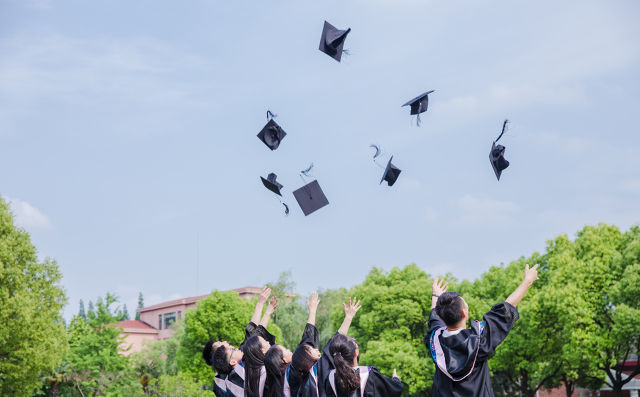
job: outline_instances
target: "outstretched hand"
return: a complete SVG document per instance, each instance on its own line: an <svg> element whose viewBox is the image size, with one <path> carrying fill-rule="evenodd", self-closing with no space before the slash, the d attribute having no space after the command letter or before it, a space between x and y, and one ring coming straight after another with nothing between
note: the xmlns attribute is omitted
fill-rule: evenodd
<svg viewBox="0 0 640 397"><path fill-rule="evenodd" d="M525 269L525 274L524 281L529 283L530 284L539 279L537 272L537 270L539 266L539 264L534 265L532 268L529 268L529 264L526 264Z"/></svg>
<svg viewBox="0 0 640 397"><path fill-rule="evenodd" d="M309 312L316 311L319 303L319 300L317 292L313 292L310 298L306 300L307 305Z"/></svg>
<svg viewBox="0 0 640 397"><path fill-rule="evenodd" d="M268 299L271 294L271 288L269 288L265 286L258 296L258 303L262 304L266 303Z"/></svg>
<svg viewBox="0 0 640 397"><path fill-rule="evenodd" d="M392 377L395 378L400 379L400 378L397 374L397 372L395 368L394 368Z"/></svg>
<svg viewBox="0 0 640 397"><path fill-rule="evenodd" d="M270 300L268 306L266 310L270 313L273 313L278 306L278 300L277 296L273 296Z"/></svg>
<svg viewBox="0 0 640 397"><path fill-rule="evenodd" d="M439 280L439 278L436 278L433 283L432 286L432 293L439 296L440 295L447 291L448 287L448 282L447 282L443 279L444 280Z"/></svg>
<svg viewBox="0 0 640 397"><path fill-rule="evenodd" d="M354 317L357 312L361 307L361 302L359 299L358 301L356 297L351 298L350 296L349 300L349 304L343 303L343 305L345 313L345 317Z"/></svg>

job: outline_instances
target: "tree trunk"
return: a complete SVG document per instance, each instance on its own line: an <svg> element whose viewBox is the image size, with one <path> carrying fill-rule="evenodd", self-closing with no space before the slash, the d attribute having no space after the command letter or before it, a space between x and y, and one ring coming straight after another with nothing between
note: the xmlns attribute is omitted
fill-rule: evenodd
<svg viewBox="0 0 640 397"><path fill-rule="evenodd" d="M621 388L622 387L616 387L612 390L614 390L616 397L622 397L623 395Z"/></svg>
<svg viewBox="0 0 640 397"><path fill-rule="evenodd" d="M55 383L52 388L52 397L58 397L59 395L59 384L57 383Z"/></svg>

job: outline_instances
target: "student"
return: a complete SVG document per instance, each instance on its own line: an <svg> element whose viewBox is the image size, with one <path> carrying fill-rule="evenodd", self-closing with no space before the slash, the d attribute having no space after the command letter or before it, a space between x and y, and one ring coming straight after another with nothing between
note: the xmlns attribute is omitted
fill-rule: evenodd
<svg viewBox="0 0 640 397"><path fill-rule="evenodd" d="M354 338L339 334L334 337L331 344L330 351L334 361L335 369L331 370L324 386L328 397L358 397L362 396L379 397L400 397L404 388L394 368L392 379L382 375L376 367L359 366L358 360L359 354L359 348Z"/></svg>
<svg viewBox="0 0 640 397"><path fill-rule="evenodd" d="M259 332L245 340L240 348L243 354L243 358L242 362L244 371L244 385L243 395L246 397L262 397L266 376L266 371L264 363L265 354L268 350L275 342L275 338L269 334L270 338L266 338ZM277 297L273 296L271 299L260 325L265 331L270 317L277 307L278 303ZM235 392L231 389L231 384L227 382L229 390L236 396L240 396L239 389ZM233 372L233 370L229 377L230 382Z"/></svg>
<svg viewBox="0 0 640 397"><path fill-rule="evenodd" d="M275 337L269 333L266 329L270 316L275 309L272 303L268 306L267 311L261 320L262 312L264 305L267 301L271 293L271 289L265 287L259 295L252 317L245 329L245 338L239 348L234 347L225 341L209 341L205 346L203 353L203 358L208 365L211 365L216 373L214 380L214 392L217 397L231 395L243 396L244 380L245 374L242 362L243 354L242 347L251 336L259 335L270 343L275 343ZM277 299L271 301L277 306Z"/></svg>
<svg viewBox="0 0 640 397"><path fill-rule="evenodd" d="M429 330L425 338L425 342L436 365L432 394L433 397L494 396L491 385L487 361L500 343L504 340L519 316L516 308L533 282L538 279L537 264L532 268L527 264L525 268L524 280L506 300L493 306L490 311L483 316L483 321L471 321L471 328L466 328L466 323L469 317L468 305L457 292L447 292L448 283L435 279L432 287L432 308L428 324Z"/></svg>
<svg viewBox="0 0 640 397"><path fill-rule="evenodd" d="M295 396L314 397L318 397L317 372L318 368L317 363L321 356L321 353L318 348L319 344L319 337L317 328L315 326L316 314L319 301L317 292L313 292L310 298L307 302L309 313L307 322L302 336L301 341L295 351L290 355L289 364L283 374L283 396L288 397Z"/></svg>

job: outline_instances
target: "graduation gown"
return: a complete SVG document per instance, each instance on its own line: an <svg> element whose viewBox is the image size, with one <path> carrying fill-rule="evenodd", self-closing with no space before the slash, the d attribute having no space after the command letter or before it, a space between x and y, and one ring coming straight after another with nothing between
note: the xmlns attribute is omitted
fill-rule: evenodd
<svg viewBox="0 0 640 397"><path fill-rule="evenodd" d="M291 367L296 363L291 363L287 368L285 373L284 392L285 397L318 397L318 362L316 362L310 370L303 377ZM314 325L307 323L304 330L299 347L305 344L317 349L319 345L319 336L317 328Z"/></svg>
<svg viewBox="0 0 640 397"><path fill-rule="evenodd" d="M226 379L227 392L226 396L237 397L244 397L244 387L245 373L244 364L241 360L233 369L229 374ZM247 339L255 335L262 336L271 345L275 344L275 337L271 334L261 325L257 325L250 321L245 328L245 337L239 348L243 347ZM260 374L260 394L262 394L266 377L266 371L263 365Z"/></svg>
<svg viewBox="0 0 640 397"><path fill-rule="evenodd" d="M216 397L222 397L226 396L227 390L226 381L227 375L220 374L216 374L214 378L214 386L213 384L214 393Z"/></svg>
<svg viewBox="0 0 640 397"><path fill-rule="evenodd" d="M519 317L517 309L506 301L493 306L490 311L483 316L483 321L471 321L471 329L465 329L455 334L444 336L446 328L444 321L436 314L435 309L431 310L428 326L429 330L425 338L425 343L436 365L432 393L432 397L493 397L494 395L490 380L489 369L487 362L494 352L496 348L505 338Z"/></svg>
<svg viewBox="0 0 640 397"><path fill-rule="evenodd" d="M398 378L390 378L385 376L380 373L377 367L368 367L360 366L353 369L359 371L360 375L361 386L353 392L347 392L341 389L340 384L337 382L335 370L331 370L325 382L325 389L328 397L401 397L404 386Z"/></svg>
<svg viewBox="0 0 640 397"><path fill-rule="evenodd" d="M332 356L330 352L330 348L334 337L339 334L337 331L334 335L324 347L322 353L320 360L316 364L317 368L318 386L318 393L319 397L326 397L327 395L325 388L325 384L331 370L335 368Z"/></svg>

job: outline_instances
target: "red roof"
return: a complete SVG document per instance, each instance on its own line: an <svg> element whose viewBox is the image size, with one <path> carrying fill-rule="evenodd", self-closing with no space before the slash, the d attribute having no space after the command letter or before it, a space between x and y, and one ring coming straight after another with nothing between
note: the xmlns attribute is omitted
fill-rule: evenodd
<svg viewBox="0 0 640 397"><path fill-rule="evenodd" d="M111 326L115 326L125 328L132 328L147 329L151 329L155 330L155 328L144 322L139 320L125 320L120 322L112 324L108 324Z"/></svg>
<svg viewBox="0 0 640 397"><path fill-rule="evenodd" d="M202 299L210 295L209 294L197 296L178 299L160 303L150 306L142 308L137 309L137 312L144 312L157 309L180 305L187 305L195 303ZM263 289L259 287L255 287L249 286L247 287L237 288L232 290L239 294L248 293L259 294Z"/></svg>

